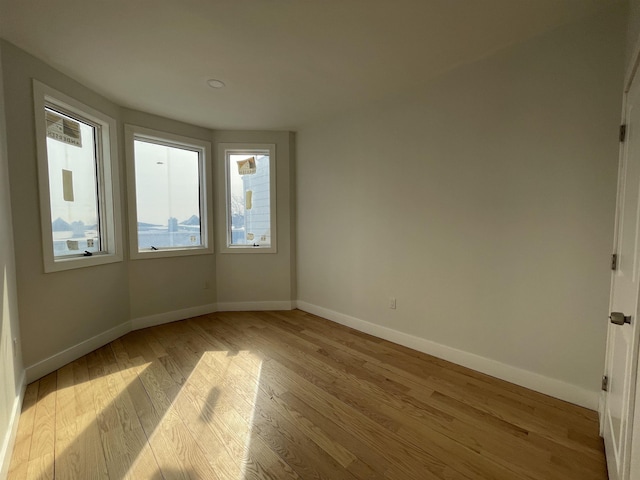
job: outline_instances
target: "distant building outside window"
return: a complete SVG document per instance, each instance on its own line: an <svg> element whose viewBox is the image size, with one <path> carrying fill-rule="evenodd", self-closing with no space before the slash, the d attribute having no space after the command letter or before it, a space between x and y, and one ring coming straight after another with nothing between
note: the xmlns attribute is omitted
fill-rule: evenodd
<svg viewBox="0 0 640 480"><path fill-rule="evenodd" d="M227 228L226 245L222 252L254 251L271 253L276 251L275 232L275 145L234 144L221 144L219 148L225 163L226 184Z"/></svg>
<svg viewBox="0 0 640 480"><path fill-rule="evenodd" d="M34 100L36 124L38 160L45 272L52 272L113 262L122 260L120 237L117 230L119 223L119 197L117 163L117 145L115 141L116 124L114 119L74 99L34 80Z"/></svg>

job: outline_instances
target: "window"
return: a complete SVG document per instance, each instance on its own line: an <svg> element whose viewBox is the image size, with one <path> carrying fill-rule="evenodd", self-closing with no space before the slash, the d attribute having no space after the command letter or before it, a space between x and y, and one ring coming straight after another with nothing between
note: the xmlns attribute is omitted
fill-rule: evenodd
<svg viewBox="0 0 640 480"><path fill-rule="evenodd" d="M44 266L45 273L114 262L122 260L120 236L117 229L119 224L119 193L118 184L116 128L115 120L39 82L34 80L34 102L35 110Z"/></svg>
<svg viewBox="0 0 640 480"><path fill-rule="evenodd" d="M226 240L223 252L250 252L276 253L275 204L275 145L233 144L219 144L219 156L224 160L226 184Z"/></svg>
<svg viewBox="0 0 640 480"><path fill-rule="evenodd" d="M127 125L125 129L127 147L130 206L131 258L146 258L213 253L212 238L208 213L212 211L210 202L211 192L208 169L211 145L207 142L135 126Z"/></svg>

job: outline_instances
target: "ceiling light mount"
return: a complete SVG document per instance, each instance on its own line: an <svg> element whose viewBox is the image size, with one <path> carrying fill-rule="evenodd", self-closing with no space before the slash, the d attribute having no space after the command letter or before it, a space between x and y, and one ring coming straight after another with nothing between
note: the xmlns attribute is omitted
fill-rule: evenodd
<svg viewBox="0 0 640 480"><path fill-rule="evenodd" d="M225 83L220 80L214 79L209 79L208 81L207 79L207 84L212 88L216 89L220 89L224 87L225 87Z"/></svg>

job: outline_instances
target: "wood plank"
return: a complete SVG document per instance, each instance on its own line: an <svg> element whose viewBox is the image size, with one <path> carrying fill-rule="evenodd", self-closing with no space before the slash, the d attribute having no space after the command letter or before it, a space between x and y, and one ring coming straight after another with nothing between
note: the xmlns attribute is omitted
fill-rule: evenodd
<svg viewBox="0 0 640 480"><path fill-rule="evenodd" d="M47 478L171 479L210 478L214 480L279 479L518 480L606 480L606 467L596 413L299 311L275 312L221 312L129 333L27 387L8 479Z"/></svg>
<svg viewBox="0 0 640 480"><path fill-rule="evenodd" d="M27 478L44 478L48 479L54 477L55 424L57 371L40 379L35 415L31 446L29 457L27 472Z"/></svg>
<svg viewBox="0 0 640 480"><path fill-rule="evenodd" d="M89 376L88 357L84 356L72 363L76 411L76 429L77 433L73 440L74 444L72 451L79 456L78 469L71 477L81 479L85 478L100 479L108 478L108 473L100 436L97 417L94 402L94 385ZM72 475L70 471L64 474ZM63 456L68 452L64 451Z"/></svg>
<svg viewBox="0 0 640 480"><path fill-rule="evenodd" d="M231 465L220 465L220 470L224 472L239 466L247 475L247 469L254 474L262 474L270 468L275 471L275 478L298 478L294 471L266 446L260 438L253 438L251 424L238 413L239 404L237 397L233 403L224 398L230 391L216 372L212 371L203 363L198 362L199 357L192 351L186 348L178 348L174 345L165 348L182 365L189 379L185 384L184 390L193 404L200 408L202 420L212 432L200 431L200 438L207 439L206 445L215 447L221 439L231 459ZM189 428L197 428L197 421L188 421ZM216 457L215 462L219 463L221 459ZM192 369L197 363L200 368ZM217 438L211 438L212 433ZM250 443L251 449L246 448ZM185 417L190 417L186 412ZM181 368L177 366L171 369Z"/></svg>
<svg viewBox="0 0 640 480"><path fill-rule="evenodd" d="M38 397L39 381L35 381L27 386L25 393L17 431L16 438L8 475L11 479L22 480L27 477L27 472L34 427L36 405Z"/></svg>
<svg viewBox="0 0 640 480"><path fill-rule="evenodd" d="M84 451L80 440L81 432L78 431L76 398L74 386L74 364L69 364L58 370L58 399L56 407L56 438L55 473L57 478L81 478L83 467L82 467Z"/></svg>
<svg viewBox="0 0 640 480"><path fill-rule="evenodd" d="M365 374L360 378L346 375L335 369L331 374L335 379L331 385L323 385L323 389L370 418L385 425L388 429L400 434L406 439L413 439L414 445L420 447L421 439L428 438L431 444L445 447L448 451L456 450L456 444L451 442L452 439L486 458L491 458L508 469L515 466L524 460L533 462L532 465L543 465L549 461L549 454L532 449L523 455L517 438L499 435L503 432L493 432L488 436L485 429L478 429L468 424L453 425L456 419L417 400L409 398L401 393L391 395L371 383L375 379ZM359 388L355 390L365 395L352 396L350 386L356 383ZM469 452L462 450L458 452L462 459L469 457ZM478 442L477 437L489 438L483 442ZM293 342L292 338L287 338L286 342ZM434 451L439 457L441 452ZM550 475L545 470L544 475ZM509 465L509 459L513 464Z"/></svg>

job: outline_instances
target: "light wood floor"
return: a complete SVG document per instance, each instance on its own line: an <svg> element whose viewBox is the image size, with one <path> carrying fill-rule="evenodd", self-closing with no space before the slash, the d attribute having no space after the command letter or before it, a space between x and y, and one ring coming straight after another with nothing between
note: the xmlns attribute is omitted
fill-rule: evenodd
<svg viewBox="0 0 640 480"><path fill-rule="evenodd" d="M160 479L187 478L239 480L256 478L281 479L503 479L508 480L541 479L607 479L606 467L595 413L332 323L299 311L288 312L218 313L130 333L28 386L8 479Z"/></svg>

